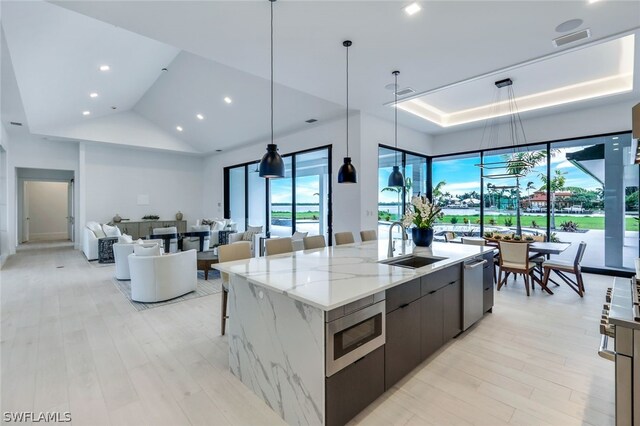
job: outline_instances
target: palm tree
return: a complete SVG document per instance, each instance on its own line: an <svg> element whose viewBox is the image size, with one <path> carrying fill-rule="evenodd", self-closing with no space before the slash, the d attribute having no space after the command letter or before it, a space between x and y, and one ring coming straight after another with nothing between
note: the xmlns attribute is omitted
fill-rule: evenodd
<svg viewBox="0 0 640 426"><path fill-rule="evenodd" d="M526 186L527 195L529 206L530 208L531 206L531 197L530 193L531 189L535 189L535 185L534 182L530 181L529 181Z"/></svg>
<svg viewBox="0 0 640 426"><path fill-rule="evenodd" d="M550 186L546 175L541 173L539 176L543 183L541 190L550 190L551 206L551 229L555 229L555 191L561 191L564 187L566 180L564 176L568 173L557 168L551 180Z"/></svg>
<svg viewBox="0 0 640 426"><path fill-rule="evenodd" d="M514 153L507 158L508 164L506 168L507 173L516 175L516 187L518 190L516 194L516 233L521 236L521 219L520 196L520 175L526 175L544 159L545 159L547 155L546 151L534 151L532 152L526 151Z"/></svg>
<svg viewBox="0 0 640 426"><path fill-rule="evenodd" d="M442 189L445 184L446 186L446 181L442 179L434 188L433 186L432 195L433 201L434 203L438 203L443 195Z"/></svg>

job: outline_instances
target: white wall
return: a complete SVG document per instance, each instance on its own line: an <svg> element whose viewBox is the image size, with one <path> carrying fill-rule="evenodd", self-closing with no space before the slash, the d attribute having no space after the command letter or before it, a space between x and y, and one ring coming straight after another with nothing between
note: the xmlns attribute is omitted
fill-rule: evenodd
<svg viewBox="0 0 640 426"><path fill-rule="evenodd" d="M203 169L204 161L198 157L170 153L85 143L84 150L83 184L86 209L84 221L109 222L117 212L123 218L138 220L148 214L158 214L162 220L175 220L175 214L180 210L189 224L195 224L196 220L202 217L204 190L210 187L211 183L203 180ZM149 204L144 206L138 203L138 196L148 196Z"/></svg>
<svg viewBox="0 0 640 426"><path fill-rule="evenodd" d="M544 142L631 130L631 109L634 104L633 100L599 107L578 110L554 115L550 115L523 120L523 125L527 138L527 143ZM429 154L436 155L464 152L501 146L510 145L510 141L502 137L499 143L490 144L485 135L485 142L481 144L483 127L473 129L451 133L435 135L430 145ZM508 134L508 130L502 126L500 133L504 135Z"/></svg>
<svg viewBox="0 0 640 426"><path fill-rule="evenodd" d="M25 196L28 203L29 215L29 241L53 240L68 239L67 221L68 209L68 183L64 182L50 182L28 181L25 184Z"/></svg>
<svg viewBox="0 0 640 426"><path fill-rule="evenodd" d="M0 123L0 268L3 266L11 251L10 248L8 227L8 173L7 160L8 136L3 124Z"/></svg>

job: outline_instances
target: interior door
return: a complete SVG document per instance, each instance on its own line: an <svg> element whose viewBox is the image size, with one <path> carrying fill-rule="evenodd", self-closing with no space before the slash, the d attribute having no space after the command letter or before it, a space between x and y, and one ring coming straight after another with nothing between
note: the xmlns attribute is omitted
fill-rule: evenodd
<svg viewBox="0 0 640 426"><path fill-rule="evenodd" d="M71 241L75 241L75 219L74 212L75 208L74 201L74 179L70 179L68 186L68 214L67 218L68 230L68 236Z"/></svg>
<svg viewBox="0 0 640 426"><path fill-rule="evenodd" d="M30 221L29 214L29 182L25 181L23 184L23 215L22 219L23 225L22 242L29 242L29 219Z"/></svg>

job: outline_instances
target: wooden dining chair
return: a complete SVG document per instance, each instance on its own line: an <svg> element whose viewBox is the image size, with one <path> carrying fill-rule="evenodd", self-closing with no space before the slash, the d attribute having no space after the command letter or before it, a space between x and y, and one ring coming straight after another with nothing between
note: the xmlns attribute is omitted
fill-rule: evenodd
<svg viewBox="0 0 640 426"><path fill-rule="evenodd" d="M267 239L265 242L265 255L268 256L293 252L293 245L292 238L287 237L285 238L277 238Z"/></svg>
<svg viewBox="0 0 640 426"><path fill-rule="evenodd" d="M237 242L232 244L222 245L218 247L218 259L219 263L228 262L237 260L248 259L252 258L251 243L247 241ZM225 335L226 321L228 319L227 310L229 286L229 276L227 273L221 272L222 284L222 295L221 318L221 334Z"/></svg>
<svg viewBox="0 0 640 426"><path fill-rule="evenodd" d="M584 282L581 271L581 262L586 248L586 244L583 240L579 245L573 262L560 260L547 260L542 263L542 267L544 270L544 276L543 281L547 286L550 279L551 272L555 272L561 279L582 298L585 292ZM565 274L568 273L575 275L575 281Z"/></svg>
<svg viewBox="0 0 640 426"><path fill-rule="evenodd" d="M313 249L322 248L326 247L326 243L323 235L316 235L314 236L307 237L303 239L304 249L306 250Z"/></svg>
<svg viewBox="0 0 640 426"><path fill-rule="evenodd" d="M378 239L376 230L362 230L364 231L360 231L360 235L361 241L365 242L366 241L373 241Z"/></svg>
<svg viewBox="0 0 640 426"><path fill-rule="evenodd" d="M498 285L497 290L500 291L501 287L506 283L510 274L519 275L523 275L527 296L530 296L530 290L529 286L530 282L536 282L546 291L550 294L553 294L547 287L545 283L534 276L534 264L530 262L529 255L529 243L513 243L500 241L499 244L500 255L499 260L499 268ZM503 280L503 272L505 275Z"/></svg>
<svg viewBox="0 0 640 426"><path fill-rule="evenodd" d="M334 234L335 240L336 245L340 245L353 243L355 242L354 237L352 232L348 231L344 232L339 232Z"/></svg>
<svg viewBox="0 0 640 426"><path fill-rule="evenodd" d="M444 236L445 240L445 242L451 242L454 238L455 240L456 236L454 232L445 232Z"/></svg>

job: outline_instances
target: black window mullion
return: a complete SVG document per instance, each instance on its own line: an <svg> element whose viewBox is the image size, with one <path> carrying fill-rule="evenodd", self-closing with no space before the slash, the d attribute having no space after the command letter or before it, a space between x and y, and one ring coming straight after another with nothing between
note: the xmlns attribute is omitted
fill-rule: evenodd
<svg viewBox="0 0 640 426"><path fill-rule="evenodd" d="M551 208L551 144L547 142L547 166L546 175L547 173L546 204L547 208L546 215L547 223L546 227L547 241L551 241L551 222L550 218Z"/></svg>
<svg viewBox="0 0 640 426"><path fill-rule="evenodd" d="M245 176L244 183L244 194L245 214L244 213L245 220L245 231L249 225L249 173L249 169L250 165L246 165L244 168L244 178Z"/></svg>
<svg viewBox="0 0 640 426"><path fill-rule="evenodd" d="M265 177L265 219L265 236L270 239L270 225L271 221L270 212L270 179Z"/></svg>
<svg viewBox="0 0 640 426"><path fill-rule="evenodd" d="M480 209L480 237L484 236L484 209L485 205L484 196L484 168L480 167L480 202L481 200ZM484 153L482 150L480 153L480 164L484 164Z"/></svg>
<svg viewBox="0 0 640 426"><path fill-rule="evenodd" d="M292 224L291 229L292 235L296 230L296 213L297 209L296 202L296 154L291 155L291 172L292 204L291 208L292 220Z"/></svg>

